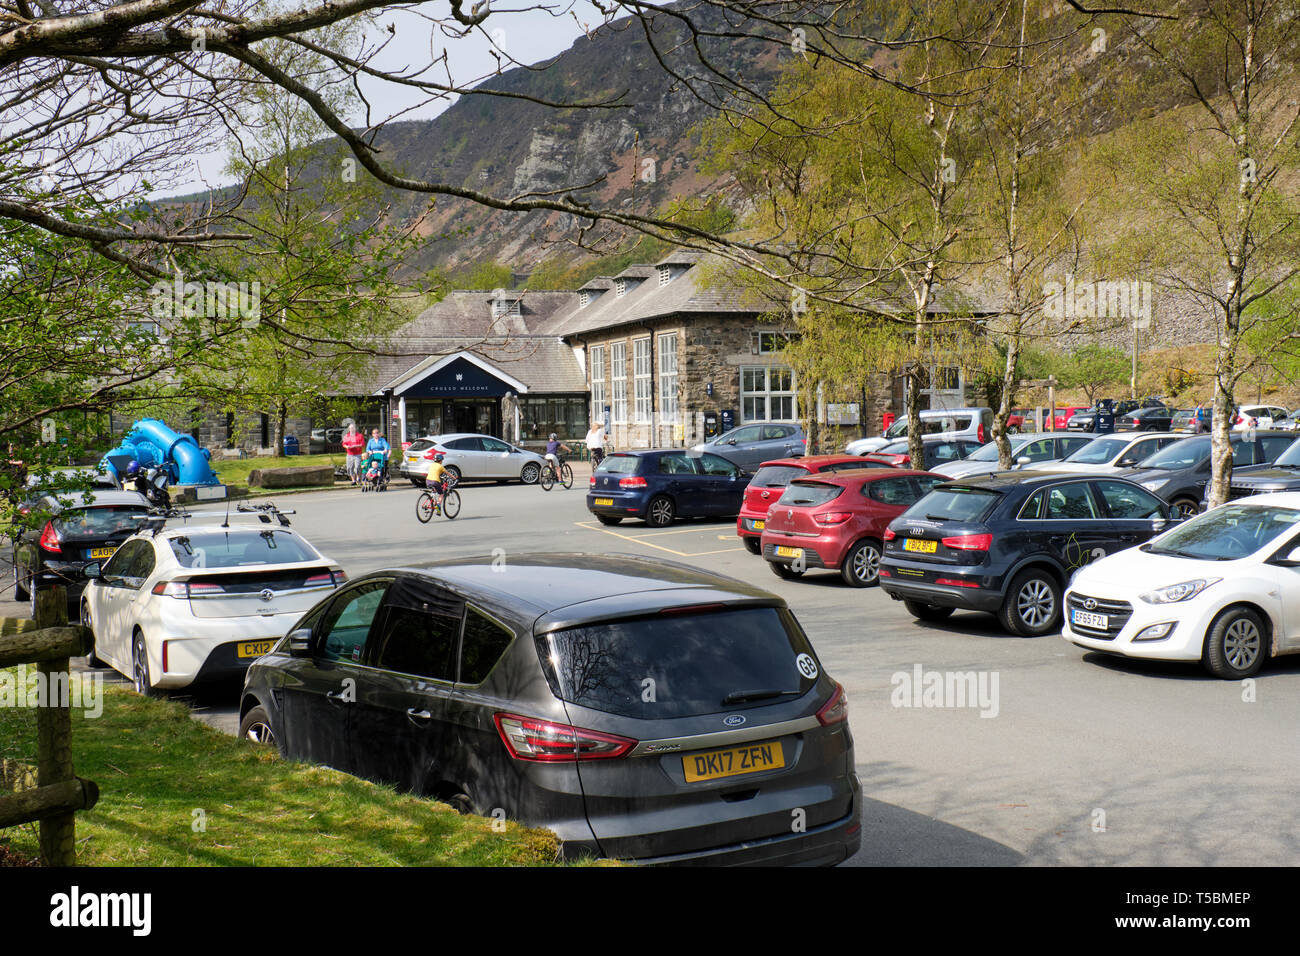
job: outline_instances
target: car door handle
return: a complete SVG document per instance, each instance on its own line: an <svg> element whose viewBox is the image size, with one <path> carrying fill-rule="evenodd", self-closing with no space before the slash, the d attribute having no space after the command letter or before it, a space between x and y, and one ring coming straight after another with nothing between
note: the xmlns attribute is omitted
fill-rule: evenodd
<svg viewBox="0 0 1300 956"><path fill-rule="evenodd" d="M414 720L426 721L432 719L432 714L427 710L412 708L408 708L406 713L408 717Z"/></svg>

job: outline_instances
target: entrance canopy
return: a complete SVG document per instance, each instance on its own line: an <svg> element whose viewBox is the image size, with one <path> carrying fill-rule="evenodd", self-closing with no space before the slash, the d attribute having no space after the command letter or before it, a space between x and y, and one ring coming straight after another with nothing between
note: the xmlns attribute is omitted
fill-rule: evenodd
<svg viewBox="0 0 1300 956"><path fill-rule="evenodd" d="M469 352L462 351L417 366L393 384L393 395L405 398L499 398L510 392L525 394L529 388L517 379Z"/></svg>

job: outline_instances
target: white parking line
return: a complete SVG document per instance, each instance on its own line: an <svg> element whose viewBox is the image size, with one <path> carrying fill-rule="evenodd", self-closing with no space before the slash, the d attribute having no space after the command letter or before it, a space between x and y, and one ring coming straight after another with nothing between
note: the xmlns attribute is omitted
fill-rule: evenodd
<svg viewBox="0 0 1300 956"><path fill-rule="evenodd" d="M575 522L576 526L606 534L634 543L666 552L677 556L688 557L702 556L741 550L739 547L732 547L694 552L685 552L642 540L652 535L645 535L634 537L623 534L605 527L584 522ZM650 533L654 534L662 534L683 533L688 530L698 532L703 529L684 529L680 531Z"/></svg>

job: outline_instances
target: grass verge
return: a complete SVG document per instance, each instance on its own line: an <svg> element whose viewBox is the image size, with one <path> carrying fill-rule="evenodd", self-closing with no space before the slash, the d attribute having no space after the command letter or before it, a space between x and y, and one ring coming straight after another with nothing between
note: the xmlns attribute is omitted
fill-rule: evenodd
<svg viewBox="0 0 1300 956"><path fill-rule="evenodd" d="M489 819L459 815L448 806L413 797L325 768L283 760L269 749L256 747L194 721L184 703L142 698L121 687L104 687L103 714L92 720L73 710L73 748L76 773L100 784L100 800L92 810L77 814L78 864L110 866L317 866L321 865L526 866L549 865L556 861L557 843L553 833L509 823L498 833ZM34 826L0 831L0 858L38 856ZM0 707L0 735L9 734L35 718L28 707Z"/></svg>

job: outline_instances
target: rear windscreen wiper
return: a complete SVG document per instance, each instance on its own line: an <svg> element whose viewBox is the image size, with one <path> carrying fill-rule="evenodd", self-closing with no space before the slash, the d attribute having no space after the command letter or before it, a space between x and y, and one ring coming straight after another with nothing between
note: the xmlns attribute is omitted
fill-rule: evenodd
<svg viewBox="0 0 1300 956"><path fill-rule="evenodd" d="M789 696L798 696L803 692L774 689L760 689L754 690L737 691L726 696L722 701L723 705Z"/></svg>

